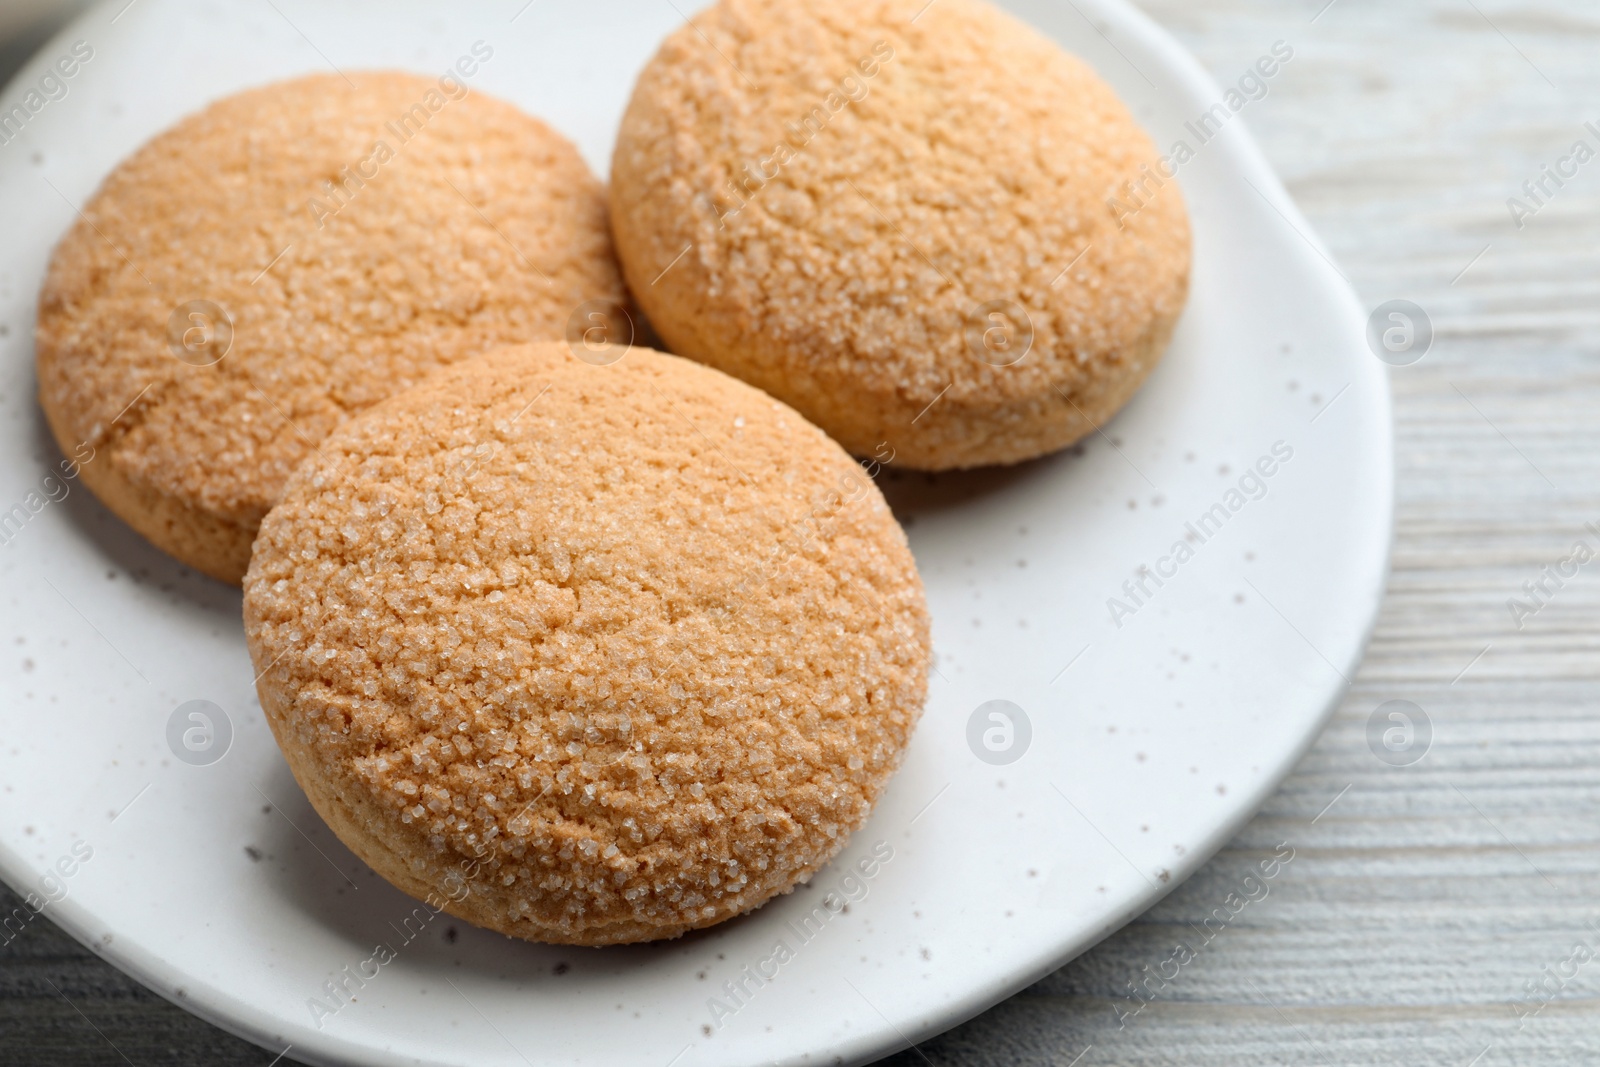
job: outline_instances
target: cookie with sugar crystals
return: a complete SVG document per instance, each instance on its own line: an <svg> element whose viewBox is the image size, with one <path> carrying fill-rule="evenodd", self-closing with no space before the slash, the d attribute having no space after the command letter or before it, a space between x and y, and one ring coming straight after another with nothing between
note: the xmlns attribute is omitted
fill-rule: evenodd
<svg viewBox="0 0 1600 1067"><path fill-rule="evenodd" d="M585 301L618 302L624 295L609 236L604 191L571 144L539 120L469 87L488 46L441 79L388 71L310 76L260 87L220 100L154 138L115 168L56 250L40 300L36 347L41 403L57 440L68 455L93 454L81 478L113 511L165 551L211 576L237 583L245 571L258 522L277 500L291 471L347 418L448 364L508 342L561 337Z"/></svg>
<svg viewBox="0 0 1600 1067"><path fill-rule="evenodd" d="M902 531L862 467L786 405L709 367L640 348L606 367L580 362L561 343L503 349L448 369L342 425L298 472L262 526L245 584L244 616L263 709L294 774L323 818L355 853L401 889L474 923L529 940L594 945L671 937L748 911L810 876L861 826L903 754L925 697L930 651L924 593Z"/></svg>
<svg viewBox="0 0 1600 1067"><path fill-rule="evenodd" d="M901 465L935 470L1017 462L1061 448L1096 430L1127 401L1161 358L1186 300L1190 259L1188 215L1172 172L1115 94L1088 66L1020 22L976 0L720 0L670 37L642 73L621 127L611 174L614 228L625 276L669 349L720 368L785 400L859 456L889 445Z"/></svg>

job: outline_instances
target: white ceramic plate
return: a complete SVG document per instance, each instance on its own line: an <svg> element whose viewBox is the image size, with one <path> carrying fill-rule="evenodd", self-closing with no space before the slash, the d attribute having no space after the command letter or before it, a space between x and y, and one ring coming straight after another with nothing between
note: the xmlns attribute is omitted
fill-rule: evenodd
<svg viewBox="0 0 1600 1067"><path fill-rule="evenodd" d="M30 338L37 292L51 247L112 165L151 135L221 94L304 71L383 65L440 73L480 38L495 48L473 85L517 102L572 136L601 173L636 71L682 17L667 0L503 0L463 13L413 5L109 0L53 40L5 93L7 107L80 39L95 55L0 155L0 374L0 524L14 501L27 521L0 532L0 685L6 719L0 757L0 874L26 892L60 862L46 913L105 958L187 1009L266 1047L317 1064L717 1064L862 1062L958 1023L1082 952L1185 878L1244 823L1312 740L1353 673L1383 590L1391 517L1391 430L1384 368L1366 349L1361 309L1243 130L1250 105L1204 147L1185 128L1224 94L1164 32L1117 0L1014 0L1009 7L1100 69L1165 147L1182 138L1198 151L1179 174L1195 223L1192 301L1164 366L1116 422L1077 451L1008 471L890 482L928 588L939 668L907 762L866 828L813 886L715 930L654 947L582 951L516 943L440 917L408 943L399 931L414 906L345 851L311 811L280 758L254 698L237 592L186 571L147 546L75 484L44 481L60 457L37 410ZM168 742L173 710L194 699L219 705L232 736L220 760L192 766ZM974 709L994 699L1018 705L1009 765L980 761L968 739ZM320 1017L308 1006L334 971L360 969L381 942L397 952L341 1011ZM1225 509L1182 565L1164 557L1215 504ZM1276 447L1279 459L1260 499L1228 495ZM807 937L796 931L832 890L855 898ZM1122 587L1146 563L1170 574L1136 601ZM1115 625L1106 601L1115 596L1135 610ZM872 878L845 877L877 848Z"/></svg>

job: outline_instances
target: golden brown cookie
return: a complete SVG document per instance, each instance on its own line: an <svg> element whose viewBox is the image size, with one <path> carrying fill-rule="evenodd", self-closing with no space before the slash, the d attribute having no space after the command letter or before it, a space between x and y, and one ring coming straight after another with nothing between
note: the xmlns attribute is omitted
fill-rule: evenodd
<svg viewBox="0 0 1600 1067"><path fill-rule="evenodd" d="M1122 406L1161 358L1186 298L1190 248L1184 201L1149 141L1114 94L1087 66L1006 14L970 0L721 0L670 37L642 74L621 128L612 173L614 228L624 271L636 297L669 348L727 371L783 399L861 456L887 442L901 464L930 470L1015 462L1056 450L1092 432Z"/></svg>
<svg viewBox="0 0 1600 1067"><path fill-rule="evenodd" d="M636 347L611 366L580 363L562 343L503 349L454 367L350 420L321 443L263 523L245 584L245 623L262 705L294 774L319 812L351 850L401 889L474 923L529 940L596 945L670 937L746 912L808 877L861 825L903 753L925 696L930 641L922 588L902 531L864 470L786 405L708 367Z"/></svg>
<svg viewBox="0 0 1600 1067"><path fill-rule="evenodd" d="M467 87L471 79L354 72L296 79L226 97L157 137L115 168L56 251L40 301L37 347L41 402L57 440L68 454L85 441L96 450L81 477L118 515L164 550L220 580L241 580L257 526L297 464L345 419L450 363L506 342L562 337L577 306L592 299L616 302L623 291L611 249L603 190L570 143L541 122Z"/></svg>

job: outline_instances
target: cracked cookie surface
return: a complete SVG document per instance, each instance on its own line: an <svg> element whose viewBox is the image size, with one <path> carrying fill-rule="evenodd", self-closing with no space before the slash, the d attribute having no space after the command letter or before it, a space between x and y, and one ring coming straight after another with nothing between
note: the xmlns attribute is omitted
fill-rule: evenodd
<svg viewBox="0 0 1600 1067"><path fill-rule="evenodd" d="M119 163L56 250L40 300L37 342L40 400L58 442L70 456L81 443L96 450L81 476L112 510L161 548L216 578L239 582L256 528L297 464L345 419L444 366L499 344L562 337L573 310L589 299L619 300L624 294L610 243L604 191L572 146L538 119L456 82L390 71L303 77L238 93L186 118ZM179 308L206 300L231 320L232 339L223 355L216 315L191 323ZM180 356L170 337L192 331L200 350Z"/></svg>
<svg viewBox="0 0 1600 1067"><path fill-rule="evenodd" d="M674 936L746 912L811 875L859 828L900 760L924 701L930 652L924 593L902 531L866 471L792 409L709 367L636 347L614 366L589 366L557 344L506 348L445 370L338 428L291 481L283 502L265 518L245 586L245 622L263 708L294 773L319 812L353 851L400 888L469 921L530 940L597 945Z"/></svg>

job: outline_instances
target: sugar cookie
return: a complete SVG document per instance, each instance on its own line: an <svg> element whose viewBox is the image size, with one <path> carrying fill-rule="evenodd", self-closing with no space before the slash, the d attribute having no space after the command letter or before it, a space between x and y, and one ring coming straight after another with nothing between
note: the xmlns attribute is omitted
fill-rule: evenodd
<svg viewBox="0 0 1600 1067"><path fill-rule="evenodd" d="M96 451L81 477L110 508L161 548L210 575L238 583L257 527L297 464L346 418L448 364L506 342L562 337L576 308L590 299L617 302L623 293L610 245L604 191L566 139L510 105L468 89L470 78L351 72L276 83L220 100L155 138L114 169L55 252L40 302L37 344L41 404L58 441L70 456L85 441Z"/></svg>
<svg viewBox="0 0 1600 1067"><path fill-rule="evenodd" d="M319 813L354 852L400 888L469 921L525 939L595 945L669 937L746 912L810 875L860 826L901 757L923 703L930 652L924 594L902 531L864 470L792 409L712 368L638 348L606 367L581 363L563 343L506 348L450 368L342 425L292 478L283 501L265 518L245 583L245 622L263 708L294 773Z"/></svg>
<svg viewBox="0 0 1600 1067"><path fill-rule="evenodd" d="M625 275L667 348L733 374L788 402L859 456L888 443L902 465L936 470L1015 462L1054 451L1092 432L1124 404L1161 358L1186 299L1191 241L1182 195L1126 107L1087 66L1019 22L975 0L721 0L671 36L642 73L620 131L612 172L614 228Z"/></svg>

